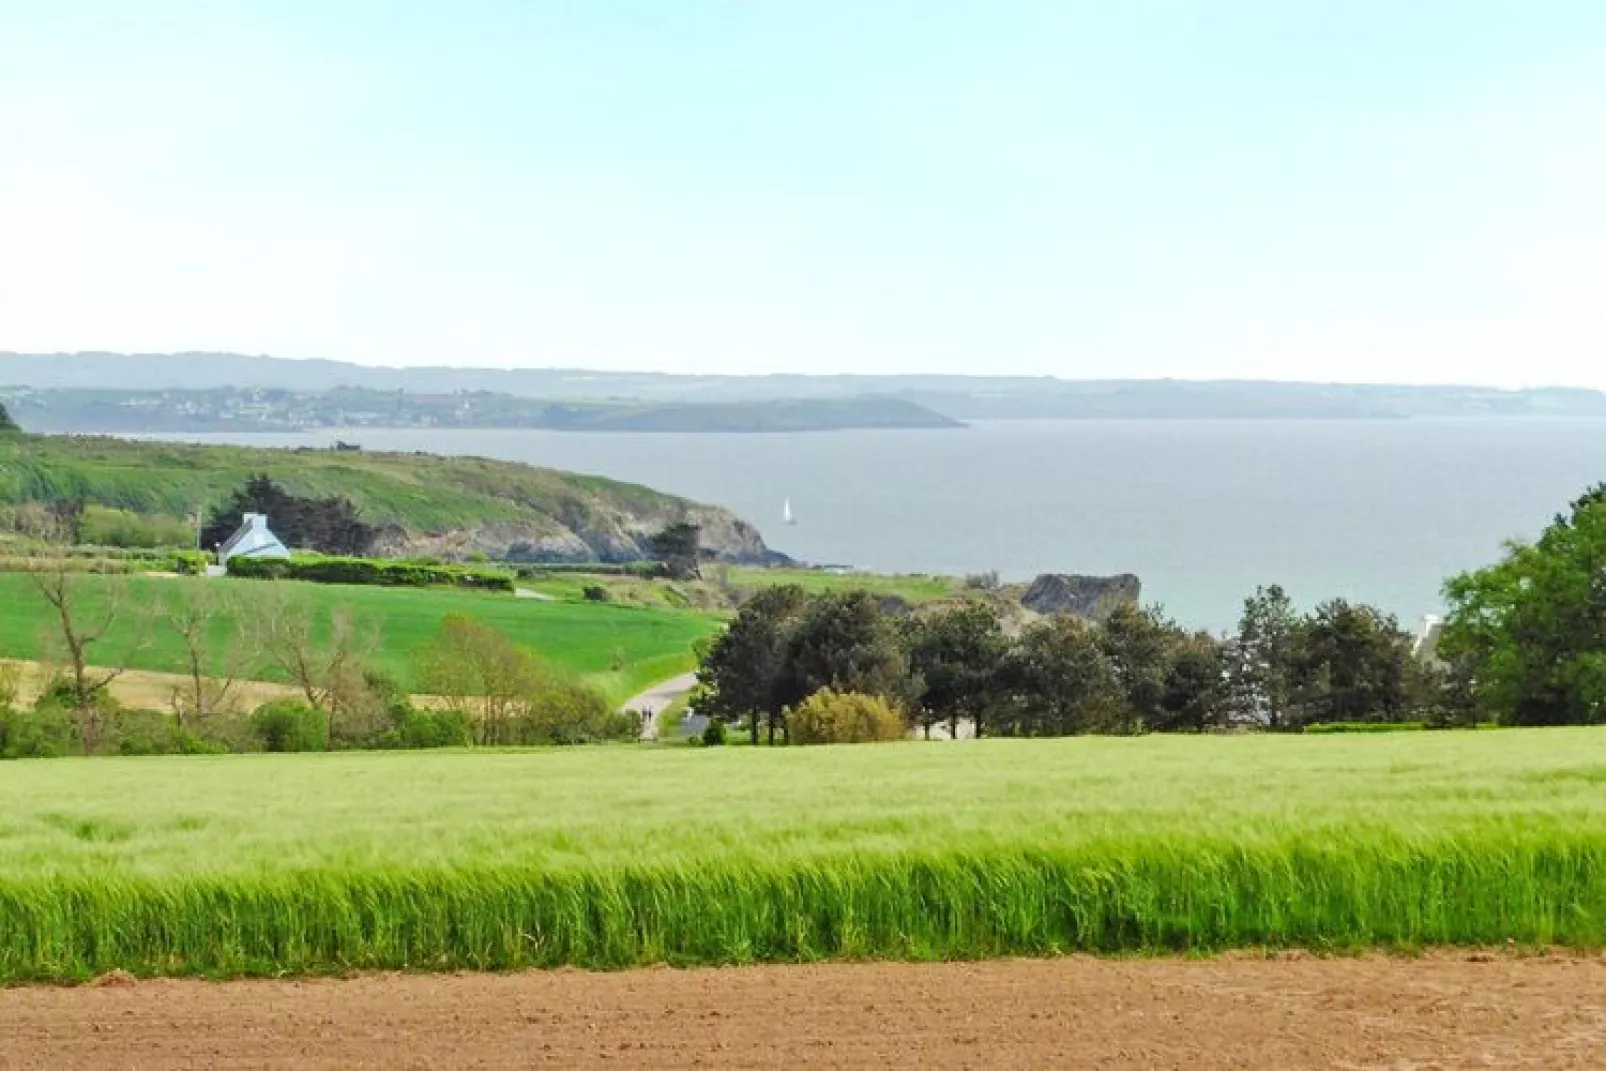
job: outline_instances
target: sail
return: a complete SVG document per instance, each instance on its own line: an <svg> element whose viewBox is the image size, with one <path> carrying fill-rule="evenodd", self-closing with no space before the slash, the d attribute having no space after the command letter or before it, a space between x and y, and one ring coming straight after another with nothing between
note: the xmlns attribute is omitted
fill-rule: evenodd
<svg viewBox="0 0 1606 1071"><path fill-rule="evenodd" d="M790 525L794 523L794 518L789 497L783 501L783 523Z"/></svg>

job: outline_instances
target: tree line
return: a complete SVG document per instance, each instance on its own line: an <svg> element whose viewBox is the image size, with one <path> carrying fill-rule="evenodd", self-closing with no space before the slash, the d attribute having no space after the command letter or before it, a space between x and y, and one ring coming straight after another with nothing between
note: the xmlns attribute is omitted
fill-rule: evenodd
<svg viewBox="0 0 1606 1071"><path fill-rule="evenodd" d="M985 597L928 610L893 608L863 590L810 596L794 585L760 591L742 607L729 629L708 645L699 672L698 712L747 728L753 742L785 740L790 713L819 691L880 696L927 736L941 726L949 735L1026 736L1209 730L1234 726L1293 731L1318 722L1451 721L1440 674L1413 656L1413 639L1390 614L1336 598L1301 616L1280 587L1262 588L1247 600L1237 633L1223 638L1178 626L1157 607L1119 604L1100 622L1056 615L1014 631Z"/></svg>
<svg viewBox="0 0 1606 1071"><path fill-rule="evenodd" d="M790 714L823 690L878 697L916 729L1007 736L1253 729L1295 732L1318 724L1545 725L1606 723L1606 488L1605 484L1592 488L1557 515L1533 543L1510 542L1497 563L1454 576L1443 585L1448 614L1437 632L1414 638L1391 615L1364 604L1334 598L1300 614L1280 586L1261 587L1246 600L1237 629L1223 637L1181 628L1157 608L1123 604L1097 624L1073 617L1049 618L1012 631L985 598L925 611L901 612L860 591L811 597L795 586L757 593L703 654L698 708L711 717L747 727L753 741L786 739Z"/></svg>

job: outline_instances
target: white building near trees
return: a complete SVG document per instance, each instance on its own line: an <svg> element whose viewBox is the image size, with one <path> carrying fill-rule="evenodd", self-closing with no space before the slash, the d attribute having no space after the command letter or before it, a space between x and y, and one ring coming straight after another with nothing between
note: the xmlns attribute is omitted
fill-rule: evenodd
<svg viewBox="0 0 1606 1071"><path fill-rule="evenodd" d="M266 514L245 513L241 527L217 549L218 563L225 566L230 560L237 557L252 558L289 559L292 552L271 532Z"/></svg>

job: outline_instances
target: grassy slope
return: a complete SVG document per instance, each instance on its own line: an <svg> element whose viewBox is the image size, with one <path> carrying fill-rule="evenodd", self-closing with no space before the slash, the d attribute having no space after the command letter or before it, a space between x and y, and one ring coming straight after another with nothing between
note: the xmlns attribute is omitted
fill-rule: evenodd
<svg viewBox="0 0 1606 1071"><path fill-rule="evenodd" d="M534 752L221 757L14 763L0 781L0 977L70 977L114 967L160 972L684 962L853 956L930 957L1272 945L1331 947L1496 942L1606 944L1606 729L1565 729L1346 737L1223 737L1006 741L821 749L656 749L623 747Z"/></svg>
<svg viewBox="0 0 1606 1071"><path fill-rule="evenodd" d="M202 505L216 504L253 474L266 473L298 495L344 495L356 502L370 521L398 524L411 531L436 532L468 525L499 522L544 523L547 529L603 510L664 509L679 500L644 487L517 464L473 458L391 454L277 450L231 446L202 446L81 437L8 435L0 439L0 505L77 496L101 505L175 517L191 516Z"/></svg>
<svg viewBox="0 0 1606 1071"><path fill-rule="evenodd" d="M376 660L406 686L413 685L408 668L414 652L434 635L445 615L465 614L534 649L555 668L590 678L621 701L650 684L691 668L691 642L719 627L717 621L695 613L625 607L533 602L500 595L428 589L395 589L328 585L294 584L323 618L335 606L348 606L360 620L376 629L380 640ZM131 658L133 668L182 672L182 649L176 637L143 620L137 608L183 593L188 581L132 577L133 595L95 657L115 663L140 634L149 634L151 644ZM0 657L35 659L42 656L48 608L28 575L0 573ZM87 576L81 577L91 610L104 591L105 579ZM268 582L224 579L205 582L235 587L247 594ZM623 652L624 668L614 670L615 652ZM215 635L226 635L228 622L218 621Z"/></svg>

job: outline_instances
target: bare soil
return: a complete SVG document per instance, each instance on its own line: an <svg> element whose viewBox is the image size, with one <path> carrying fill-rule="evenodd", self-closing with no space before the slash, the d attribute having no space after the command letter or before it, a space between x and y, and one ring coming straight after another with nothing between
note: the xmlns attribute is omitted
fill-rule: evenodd
<svg viewBox="0 0 1606 1071"><path fill-rule="evenodd" d="M126 707L144 710L172 710L175 694L189 694L193 681L186 675L130 669L119 674L107 688L113 698ZM263 703L284 698L299 698L301 693L293 687L269 682L242 680L235 683L229 696L233 704L242 709L250 709ZM25 704L33 703L54 674L54 668L43 663L10 660L6 663L20 669L18 700Z"/></svg>
<svg viewBox="0 0 1606 1071"><path fill-rule="evenodd" d="M1442 954L1416 958L1230 957L1198 961L1069 959L933 965L864 964L691 970L653 969L607 974L566 971L494 975L370 975L347 980L208 982L111 979L96 987L0 989L0 1068L330 1067L950 1067L1339 1068L1581 1068L1606 1066L1606 957Z"/></svg>

